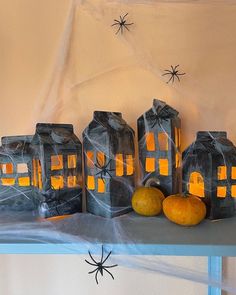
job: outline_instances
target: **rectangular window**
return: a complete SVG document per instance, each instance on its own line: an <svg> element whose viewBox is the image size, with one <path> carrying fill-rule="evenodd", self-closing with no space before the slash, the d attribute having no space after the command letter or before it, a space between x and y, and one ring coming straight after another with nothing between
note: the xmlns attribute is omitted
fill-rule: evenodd
<svg viewBox="0 0 236 295"><path fill-rule="evenodd" d="M158 141L159 147L161 151L168 151L168 134L164 132L160 132L159 134L158 132Z"/></svg>
<svg viewBox="0 0 236 295"><path fill-rule="evenodd" d="M146 133L146 143L147 151L155 151L155 140L154 133L148 132L150 133Z"/></svg>
<svg viewBox="0 0 236 295"><path fill-rule="evenodd" d="M225 166L219 166L218 169L218 180L226 180L227 178L227 167Z"/></svg>
<svg viewBox="0 0 236 295"><path fill-rule="evenodd" d="M105 165L105 156L103 152L98 151L96 157L97 163L99 167L104 167Z"/></svg>
<svg viewBox="0 0 236 295"><path fill-rule="evenodd" d="M160 175L167 176L168 176L168 170L169 172L168 163L168 159L159 159L159 171Z"/></svg>
<svg viewBox="0 0 236 295"><path fill-rule="evenodd" d="M26 163L21 163L17 164L17 173L28 173L28 167Z"/></svg>
<svg viewBox="0 0 236 295"><path fill-rule="evenodd" d="M232 167L231 170L231 177L232 179L236 179L236 167Z"/></svg>
<svg viewBox="0 0 236 295"><path fill-rule="evenodd" d="M226 197L227 189L226 191L226 186L218 186L217 189L217 197L221 198L225 198Z"/></svg>
<svg viewBox="0 0 236 295"><path fill-rule="evenodd" d="M121 154L117 154L116 157L116 176L123 176L124 174L124 168L123 155Z"/></svg>
<svg viewBox="0 0 236 295"><path fill-rule="evenodd" d="M2 173L5 174L13 174L14 169L13 164L14 163L6 163L2 164Z"/></svg>
<svg viewBox="0 0 236 295"><path fill-rule="evenodd" d="M97 182L98 181L97 185L98 183L97 189L98 193L104 193L105 191L105 179L98 178Z"/></svg>
<svg viewBox="0 0 236 295"><path fill-rule="evenodd" d="M2 178L1 181L3 186L13 186L15 183L15 178Z"/></svg>
<svg viewBox="0 0 236 295"><path fill-rule="evenodd" d="M54 190L58 190L63 188L64 186L64 181L63 176L62 176L56 175L58 176L51 176L51 186Z"/></svg>
<svg viewBox="0 0 236 295"><path fill-rule="evenodd" d="M87 176L87 188L90 190L95 190L95 180L94 176Z"/></svg>
<svg viewBox="0 0 236 295"><path fill-rule="evenodd" d="M51 158L51 168L52 172L54 170L59 170L63 169L63 156L61 155L52 155Z"/></svg>
<svg viewBox="0 0 236 295"><path fill-rule="evenodd" d="M155 158L146 158L145 168L146 172L154 172L155 170Z"/></svg>
<svg viewBox="0 0 236 295"><path fill-rule="evenodd" d="M178 129L179 128L175 127L175 144L177 148L179 145L179 136Z"/></svg>
<svg viewBox="0 0 236 295"><path fill-rule="evenodd" d="M175 157L176 164L175 162L176 165L176 169L177 168L181 167L181 156L179 152L177 150Z"/></svg>
<svg viewBox="0 0 236 295"><path fill-rule="evenodd" d="M68 176L67 179L67 187L69 188L73 188L77 186L77 180L76 176Z"/></svg>
<svg viewBox="0 0 236 295"><path fill-rule="evenodd" d="M129 177L129 175L133 175L134 171L134 163L133 156L131 155L126 155L126 173Z"/></svg>
<svg viewBox="0 0 236 295"><path fill-rule="evenodd" d="M32 179L33 177L32 181L32 185L35 187L37 187L38 184L37 179L37 164L36 159L33 159L33 175Z"/></svg>
<svg viewBox="0 0 236 295"><path fill-rule="evenodd" d="M236 185L232 185L231 188L231 196L235 198L236 196Z"/></svg>
<svg viewBox="0 0 236 295"><path fill-rule="evenodd" d="M19 186L30 186L30 178L28 177L20 177L19 176L18 181Z"/></svg>
<svg viewBox="0 0 236 295"><path fill-rule="evenodd" d="M77 156L75 155L68 155L67 158L68 163L68 167L69 169L76 168Z"/></svg>
<svg viewBox="0 0 236 295"><path fill-rule="evenodd" d="M94 167L94 155L93 151L87 151L86 153L86 157L87 167L92 168Z"/></svg>

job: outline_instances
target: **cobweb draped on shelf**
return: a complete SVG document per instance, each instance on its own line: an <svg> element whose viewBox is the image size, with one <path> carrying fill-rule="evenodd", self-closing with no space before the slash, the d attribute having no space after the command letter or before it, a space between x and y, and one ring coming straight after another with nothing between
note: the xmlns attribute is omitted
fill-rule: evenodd
<svg viewBox="0 0 236 295"><path fill-rule="evenodd" d="M227 131L230 139L236 144L235 106L231 97L236 93L235 78L236 61L234 57L236 46L236 38L231 31L236 22L236 1L230 1L186 1L153 1L135 0L131 1L83 0L71 2L52 72L51 78L47 80L35 104L28 130L33 130L35 122L73 123L76 132L80 138L83 131L91 120L93 111L98 110L121 112L129 125L136 130L136 119L151 106L152 98L160 98L179 111L182 122L182 147L185 148L193 141L198 130L210 130ZM82 243L92 253L99 254L102 246L100 242L107 232L111 233L108 239L123 248L132 247L133 255L111 255L109 262L123 266L168 275L218 287L236 294L236 287L233 280L223 281L214 280L208 277L207 269L198 266L194 269L184 268L176 264L165 263L163 259L143 256L132 242L134 238L128 226L124 226L123 219L125 218L128 225L136 223L141 226L147 219L130 214L110 219L79 213L60 221L36 221L15 212L1 221L0 241L55 243L60 243L69 249L71 243ZM129 26L118 31L118 25L113 25L115 20L121 21L125 17ZM177 70L180 75L171 80L170 73ZM105 251L112 251L112 247L106 246ZM114 159L114 153L108 156ZM162 235L169 235L167 231Z"/></svg>

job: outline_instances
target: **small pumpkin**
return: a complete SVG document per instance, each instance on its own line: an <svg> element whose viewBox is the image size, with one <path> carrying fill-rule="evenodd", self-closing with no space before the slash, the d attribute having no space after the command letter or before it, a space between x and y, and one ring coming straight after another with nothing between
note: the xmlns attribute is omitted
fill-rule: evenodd
<svg viewBox="0 0 236 295"><path fill-rule="evenodd" d="M171 221L177 224L185 226L191 226L199 224L205 217L206 215L206 206L197 196L191 195L187 195L175 194L177 195L172 195L167 197L163 202L163 211L166 217Z"/></svg>
<svg viewBox="0 0 236 295"><path fill-rule="evenodd" d="M132 199L132 206L135 212L141 215L148 216L155 216L161 213L162 209L162 203L165 198L163 193L158 189L154 187L139 187L134 193Z"/></svg>

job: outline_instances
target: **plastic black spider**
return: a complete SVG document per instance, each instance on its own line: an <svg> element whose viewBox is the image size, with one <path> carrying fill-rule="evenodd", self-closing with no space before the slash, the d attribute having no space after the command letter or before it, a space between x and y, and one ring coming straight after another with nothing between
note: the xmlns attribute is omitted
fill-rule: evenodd
<svg viewBox="0 0 236 295"><path fill-rule="evenodd" d="M160 118L158 114L156 114L155 117L153 125L150 127L152 128L158 123L159 126L161 126L163 122L164 121L168 121L168 118Z"/></svg>
<svg viewBox="0 0 236 295"><path fill-rule="evenodd" d="M103 271L106 271L112 278L114 281L114 276L112 275L110 271L107 270L107 268L112 268L118 266L117 264L113 265L105 266L104 264L108 259L110 256L112 252L111 250L103 261L104 250L102 245L102 253L101 260L98 262L93 258L89 250L88 252L91 259L94 263L88 262L90 261L85 260L86 264L87 262L88 264L96 267L97 268L92 271L88 272L88 274L96 273L95 274L95 278L97 285L98 283L98 278L97 278L99 271L102 277L103 275Z"/></svg>
<svg viewBox="0 0 236 295"><path fill-rule="evenodd" d="M178 65L174 67L171 64L171 70L163 70L167 73L165 73L161 76L169 75L171 76L169 80L166 82L169 83L172 79L172 83L174 83L175 79L176 77L180 83L180 78L178 77L184 75L187 73L179 73L179 70L176 69L180 66Z"/></svg>
<svg viewBox="0 0 236 295"><path fill-rule="evenodd" d="M115 170L113 169L109 169L107 168L111 162L111 159L106 165L102 166L101 165L99 162L96 164L95 163L95 167L99 169L100 171L95 174L96 175L100 175L101 178L104 183L105 183L104 177L105 177L107 173L112 179L112 175L109 173Z"/></svg>
<svg viewBox="0 0 236 295"><path fill-rule="evenodd" d="M124 28L129 31L128 25L129 26L135 24L133 23L127 23L127 20L125 19L128 14L127 12L123 17L121 16L120 15L120 20L114 19L115 24L114 22L111 26L115 26L118 25L119 27L116 33L117 35L119 32L120 30L122 35L123 33L123 28Z"/></svg>

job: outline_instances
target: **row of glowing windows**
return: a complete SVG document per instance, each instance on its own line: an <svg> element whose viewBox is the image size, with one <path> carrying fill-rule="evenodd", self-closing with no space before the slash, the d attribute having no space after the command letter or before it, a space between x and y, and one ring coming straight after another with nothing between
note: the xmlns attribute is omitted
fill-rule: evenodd
<svg viewBox="0 0 236 295"><path fill-rule="evenodd" d="M59 170L63 169L63 155L55 155L51 156L51 170ZM14 168L13 163L3 163L5 164L0 164L0 170L2 174L13 174L14 172ZM69 169L74 168L76 168L77 156L75 155L68 155L67 158L67 166ZM28 167L26 163L18 163L16 166L16 172L19 173L28 173Z"/></svg>
<svg viewBox="0 0 236 295"><path fill-rule="evenodd" d="M168 176L169 174L169 163L168 159L159 158L159 159L154 158L150 157L147 157L145 160L145 171L150 173L156 171L156 161L158 161L158 164L159 174L164 176ZM176 168L179 168L181 164L180 157L180 153L177 152L176 155Z"/></svg>
<svg viewBox="0 0 236 295"><path fill-rule="evenodd" d="M158 142L158 146L160 151L168 151L169 149L169 137L168 133L164 132L159 132L157 135ZM147 151L157 151L155 139L155 135L153 132L149 132L145 134L146 141L146 145ZM177 148L181 147L180 146L180 129L175 127L175 143Z"/></svg>
<svg viewBox="0 0 236 295"><path fill-rule="evenodd" d="M115 175L118 176L129 175L127 176L133 175L134 171L134 162L133 155L129 155L117 154L115 156ZM107 163L106 162L106 157L104 153L102 152L97 152L96 155L96 162L97 164L95 165L94 160L94 155L95 155L93 151L87 151L86 154L87 162L87 166L90 168L94 168L96 165L96 167L101 168L101 172L103 167L106 167ZM109 167L108 170L109 172ZM126 167L126 172L125 170Z"/></svg>
<svg viewBox="0 0 236 295"><path fill-rule="evenodd" d="M51 183L51 187L56 190L62 189L66 186L69 188L73 188L78 186L78 180L76 176L74 175L72 175L65 177L61 175L50 176ZM39 188L40 189L42 189L43 184L42 183L42 172L40 160L36 159L33 159L33 176L32 185ZM74 163L76 166L76 162L69 164L69 160L68 162L68 168L75 168ZM54 170L60 170L58 169L51 169ZM76 161L76 157L75 155L75 159Z"/></svg>
<svg viewBox="0 0 236 295"><path fill-rule="evenodd" d="M188 189L190 194L196 195L203 198L204 196L205 198L205 187L204 180L202 176L199 172L193 172L190 174L189 183L189 187ZM218 198L225 198L227 195L227 187L224 185L218 185L217 188L216 194ZM231 195L232 197L236 197L236 185L231 185ZM227 178L222 178L224 175L220 173L219 172L219 171L223 171L220 169L218 169L218 180L223 180ZM232 171L234 171L235 172L231 174L232 179L236 179L236 171L236 167L232 167Z"/></svg>

